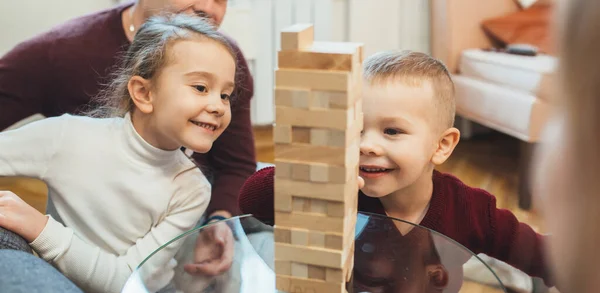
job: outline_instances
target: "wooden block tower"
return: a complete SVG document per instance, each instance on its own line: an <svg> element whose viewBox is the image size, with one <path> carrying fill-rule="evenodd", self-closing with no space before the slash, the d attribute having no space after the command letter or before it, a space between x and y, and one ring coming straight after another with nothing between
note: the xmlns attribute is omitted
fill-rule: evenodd
<svg viewBox="0 0 600 293"><path fill-rule="evenodd" d="M358 188L357 183L360 134L363 122L361 94L361 67L363 56L363 45L356 43L330 42L315 42L312 24L297 24L281 31L281 49L278 53L278 67L275 71L275 121L274 134L276 171L275 180L275 261L277 289L284 292L303 293L323 293L346 292L345 285L352 273L354 249L354 235L357 213Z"/></svg>

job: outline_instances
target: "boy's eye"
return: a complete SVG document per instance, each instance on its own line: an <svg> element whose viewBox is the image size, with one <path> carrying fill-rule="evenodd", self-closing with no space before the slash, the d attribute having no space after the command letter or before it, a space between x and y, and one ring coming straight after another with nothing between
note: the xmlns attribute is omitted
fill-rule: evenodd
<svg viewBox="0 0 600 293"><path fill-rule="evenodd" d="M200 92L204 93L208 91L207 90L206 86L201 85L197 85L193 87Z"/></svg>
<svg viewBox="0 0 600 293"><path fill-rule="evenodd" d="M404 133L404 132L398 129L388 128L387 127L384 131L385 134L388 135L396 135Z"/></svg>
<svg viewBox="0 0 600 293"><path fill-rule="evenodd" d="M222 94L221 97L223 100L229 100L230 99L230 95L226 94Z"/></svg>

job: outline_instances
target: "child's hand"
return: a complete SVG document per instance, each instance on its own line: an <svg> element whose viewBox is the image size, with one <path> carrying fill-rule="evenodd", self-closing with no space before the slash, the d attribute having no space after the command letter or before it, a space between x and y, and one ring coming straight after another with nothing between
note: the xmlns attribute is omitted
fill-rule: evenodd
<svg viewBox="0 0 600 293"><path fill-rule="evenodd" d="M224 223L218 223L213 226L205 229L198 236L195 249L195 264L184 264L184 270L188 273L193 275L196 274L212 276L216 276L228 271L233 263L234 249L234 241L233 234L230 227Z"/></svg>
<svg viewBox="0 0 600 293"><path fill-rule="evenodd" d="M22 236L26 241L30 243L34 241L44 229L48 219L47 217L25 202L20 197L9 191L0 191L0 226Z"/></svg>
<svg viewBox="0 0 600 293"><path fill-rule="evenodd" d="M365 183L363 178L359 176L358 179L358 188L361 189L364 187Z"/></svg>

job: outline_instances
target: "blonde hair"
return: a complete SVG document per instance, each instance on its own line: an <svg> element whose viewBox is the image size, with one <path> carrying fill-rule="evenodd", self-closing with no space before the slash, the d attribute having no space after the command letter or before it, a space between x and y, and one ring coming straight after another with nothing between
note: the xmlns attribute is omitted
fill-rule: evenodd
<svg viewBox="0 0 600 293"><path fill-rule="evenodd" d="M430 81L434 90L436 103L435 104L437 114L442 126L447 128L454 126L455 112L455 91L453 82L447 67L440 61L424 53L405 50L403 51L385 51L374 54L365 59L363 67L363 76L366 81L372 84L394 80L398 80L412 86L420 86L423 81Z"/></svg>
<svg viewBox="0 0 600 293"><path fill-rule="evenodd" d="M175 41L201 37L221 44L236 61L236 54L225 37L216 31L210 22L200 17L183 14L165 14L149 18L140 28L123 58L119 67L112 73L110 82L107 87L96 96L91 102L88 111L84 113L89 116L101 118L110 117L121 117L133 109L134 105L128 90L128 82L134 76L139 76L146 79L153 79L168 60L167 48Z"/></svg>
<svg viewBox="0 0 600 293"><path fill-rule="evenodd" d="M575 219L570 219L573 229L578 229L580 237L569 239L575 250L571 252L570 264L558 264L567 275L562 277L566 284L561 284L566 292L594 292L598 289L591 287L597 284L597 257L591 257L600 241L600 231L596 225L600 219L598 212L600 205L600 182L598 178L600 171L600 153L597 149L600 145L600 65L598 52L600 52L600 1L578 0L562 1L560 24L557 28L559 33L558 43L559 61L559 102L565 111L565 136L563 142L568 145L569 157L573 158L573 168L565 171L572 193L567 195L572 203L572 208L577 210Z"/></svg>

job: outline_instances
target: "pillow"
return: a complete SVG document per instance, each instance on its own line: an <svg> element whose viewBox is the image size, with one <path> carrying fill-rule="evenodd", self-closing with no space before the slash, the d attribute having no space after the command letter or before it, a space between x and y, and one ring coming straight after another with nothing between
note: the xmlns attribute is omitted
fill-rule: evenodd
<svg viewBox="0 0 600 293"><path fill-rule="evenodd" d="M548 4L555 0L515 0L520 7L522 9L526 9L534 5L535 4Z"/></svg>
<svg viewBox="0 0 600 293"><path fill-rule="evenodd" d="M487 19L483 21L482 26L483 30L497 43L502 47L511 44L529 44L537 47L540 53L552 54L554 52L552 48L551 33L552 22L553 16L551 3L537 3L530 7L504 16Z"/></svg>
<svg viewBox="0 0 600 293"><path fill-rule="evenodd" d="M530 7L538 1L536 0L516 0L517 4L522 8L520 9L526 9Z"/></svg>

